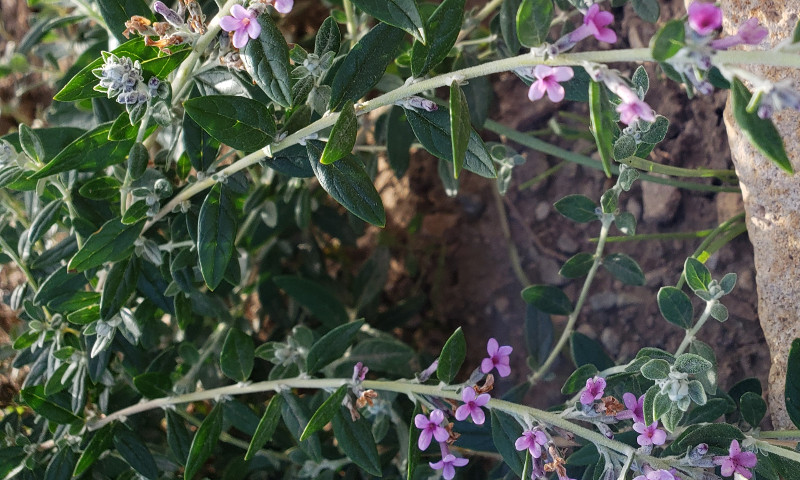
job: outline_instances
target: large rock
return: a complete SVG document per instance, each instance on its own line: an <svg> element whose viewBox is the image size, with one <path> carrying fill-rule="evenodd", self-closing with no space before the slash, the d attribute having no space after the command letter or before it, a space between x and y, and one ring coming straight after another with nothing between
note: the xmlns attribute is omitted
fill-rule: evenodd
<svg viewBox="0 0 800 480"><path fill-rule="evenodd" d="M769 404L774 429L792 428L784 402L785 375L789 348L793 339L800 336L800 235L800 175L788 175L776 167L753 148L734 122L728 105L725 116L732 156L741 185L747 219L747 228L754 250L758 296L758 314L769 347L772 360L769 382ZM770 30L770 34L763 44L768 49L791 35L800 13L800 0L722 0L725 22L723 31L727 34L735 33L737 26L753 15ZM787 151L795 171L800 170L800 113L786 110L774 114L773 119L785 142ZM749 67L752 72L773 81L791 77L795 86L800 85L800 71L782 68L762 67Z"/></svg>

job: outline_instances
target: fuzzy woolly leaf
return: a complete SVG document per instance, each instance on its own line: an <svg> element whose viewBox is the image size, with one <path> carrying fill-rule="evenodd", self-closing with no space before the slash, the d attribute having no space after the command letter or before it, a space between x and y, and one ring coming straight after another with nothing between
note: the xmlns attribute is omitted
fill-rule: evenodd
<svg viewBox="0 0 800 480"><path fill-rule="evenodd" d="M598 370L596 366L590 363L588 363L577 368L568 378L561 389L561 393L565 395L571 395L578 392L585 387L586 381L598 374Z"/></svg>
<svg viewBox="0 0 800 480"><path fill-rule="evenodd" d="M740 399L740 409L742 417L746 421L754 428L757 428L765 415L767 410L767 404L760 395L752 392L746 392Z"/></svg>
<svg viewBox="0 0 800 480"><path fill-rule="evenodd" d="M658 0L632 0L632 5L635 12L639 17L648 22L653 23L657 22L660 14L660 9Z"/></svg>
<svg viewBox="0 0 800 480"><path fill-rule="evenodd" d="M439 380L447 384L452 383L466 356L466 343L464 334L460 326L450 337L442 348L437 369L437 376Z"/></svg>
<svg viewBox="0 0 800 480"><path fill-rule="evenodd" d="M322 458L321 445L318 435L313 435L303 441L298 440L309 421L311 414L306 404L290 392L282 392L283 401L281 407L281 411L283 420L292 437L298 441L299 448L314 461L321 462Z"/></svg>
<svg viewBox="0 0 800 480"><path fill-rule="evenodd" d="M684 266L684 273L687 284L693 291L708 291L708 286L712 279L709 271L705 265L694 257L688 257Z"/></svg>
<svg viewBox="0 0 800 480"><path fill-rule="evenodd" d="M706 404L707 398L706 393L701 383L697 380L691 380L688 385L688 392L689 396L693 402L701 406Z"/></svg>
<svg viewBox="0 0 800 480"><path fill-rule="evenodd" d="M622 160L632 156L636 153L637 146L634 137L631 135L621 135L614 143L613 152L613 156L617 161Z"/></svg>
<svg viewBox="0 0 800 480"><path fill-rule="evenodd" d="M554 15L554 6L552 0L523 0L517 11L516 20L516 29L519 42L524 46L530 48L541 46L546 41Z"/></svg>
<svg viewBox="0 0 800 480"><path fill-rule="evenodd" d="M242 52L242 58L245 68L259 87L277 104L287 108L292 105L290 67L288 46L283 35L269 15L260 15L258 21L261 27L261 32L257 40L248 41Z"/></svg>
<svg viewBox="0 0 800 480"><path fill-rule="evenodd" d="M645 396L643 403L643 411L644 423L648 425L655 421L654 414L654 407L656 395L660 392L657 386L653 385L646 391Z"/></svg>
<svg viewBox="0 0 800 480"><path fill-rule="evenodd" d="M600 343L585 335L579 332L573 332L570 338L570 352L573 360L576 366L580 366L588 364L593 364L601 371L614 366L614 362L605 351Z"/></svg>
<svg viewBox="0 0 800 480"><path fill-rule="evenodd" d="M329 136L329 140L326 144L320 157L320 163L327 165L335 162L351 152L355 145L358 128L358 122L353 105L348 103L343 108L333 127Z"/></svg>
<svg viewBox="0 0 800 480"><path fill-rule="evenodd" d="M640 286L645 284L645 276L638 264L635 260L623 253L614 253L605 257L602 263L603 267L611 273L617 279L628 285L638 285Z"/></svg>
<svg viewBox="0 0 800 480"><path fill-rule="evenodd" d="M642 142L650 144L656 144L664 140L668 130L670 122L667 118L661 115L657 115L655 121L650 126L649 130L643 132L641 138Z"/></svg>
<svg viewBox="0 0 800 480"><path fill-rule="evenodd" d="M711 362L698 355L689 353L684 353L676 358L674 365L675 369L682 373L693 374L697 374L705 371L711 368L712 366Z"/></svg>
<svg viewBox="0 0 800 480"><path fill-rule="evenodd" d="M673 448L677 451L683 452L701 443L706 443L711 447L715 447L723 451L727 452L732 440L736 439L741 442L745 437L739 429L729 424L723 423L713 423L688 427L674 442Z"/></svg>
<svg viewBox="0 0 800 480"><path fill-rule="evenodd" d="M427 20L425 29L427 37L427 44L415 41L412 47L411 58L411 67L414 77L422 77L446 58L456 41L461 28L464 14L465 0L444 0Z"/></svg>
<svg viewBox="0 0 800 480"><path fill-rule="evenodd" d="M109 141L108 136L112 123L100 124L92 130L85 133L73 141L62 150L50 161L29 178L34 179L41 179L56 174L72 170L85 171L96 171L120 163L126 159L133 144L134 140L114 141ZM92 152L92 155L86 155L86 152Z"/></svg>
<svg viewBox="0 0 800 480"><path fill-rule="evenodd" d="M614 221L617 228L625 235L630 236L635 235L636 229L636 218L629 212L622 212L615 216Z"/></svg>
<svg viewBox="0 0 800 480"><path fill-rule="evenodd" d="M666 430L671 433L676 429L683 417L684 412L674 404L671 407L661 418L663 425Z"/></svg>
<svg viewBox="0 0 800 480"><path fill-rule="evenodd" d="M710 314L712 317L720 322L725 322L728 318L728 311L726 306L720 303L716 303L711 307Z"/></svg>
<svg viewBox="0 0 800 480"><path fill-rule="evenodd" d="M644 377L650 380L658 380L667 378L669 376L670 366L668 362L662 359L652 359L641 367L641 372Z"/></svg>
<svg viewBox="0 0 800 480"><path fill-rule="evenodd" d="M695 375L696 379L703 385L705 391L711 395L715 395L717 391L717 364L714 350L708 345L696 339L689 345L689 352L698 355L702 357L711 363L712 367Z"/></svg>
<svg viewBox="0 0 800 480"><path fill-rule="evenodd" d="M525 288L521 293L523 300L532 305L543 312L555 315L568 315L572 312L574 308L571 302L564 292L557 287L549 285L533 285Z"/></svg>
<svg viewBox="0 0 800 480"><path fill-rule="evenodd" d="M555 202L554 206L559 213L568 218L579 223L586 223L599 219L596 212L597 206L591 199L583 195L573 194L565 197Z"/></svg>
<svg viewBox="0 0 800 480"><path fill-rule="evenodd" d="M737 279L737 275L734 273L728 273L720 280L719 285L723 291L727 295L732 291L735 286Z"/></svg>
<svg viewBox="0 0 800 480"><path fill-rule="evenodd" d="M115 427L115 424L109 424L96 432L89 442L79 458L72 473L73 476L79 476L95 463L95 462L111 445Z"/></svg>
<svg viewBox="0 0 800 480"><path fill-rule="evenodd" d="M341 43L341 35L338 24L333 17L328 17L321 25L315 37L315 46L314 53L321 58L326 52L338 53Z"/></svg>
<svg viewBox="0 0 800 480"><path fill-rule="evenodd" d="M655 396L653 400L653 417L654 421L662 418L673 406L673 404L668 395L664 393L658 392Z"/></svg>
<svg viewBox="0 0 800 480"><path fill-rule="evenodd" d="M273 282L282 290L306 308L324 325L329 328L334 328L347 322L349 317L343 304L328 288L314 281L299 277L284 275L273 277Z"/></svg>

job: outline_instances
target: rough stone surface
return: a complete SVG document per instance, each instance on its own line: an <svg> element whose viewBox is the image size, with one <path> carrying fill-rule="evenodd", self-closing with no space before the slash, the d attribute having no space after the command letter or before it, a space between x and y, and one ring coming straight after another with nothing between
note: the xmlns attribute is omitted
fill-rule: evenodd
<svg viewBox="0 0 800 480"><path fill-rule="evenodd" d="M667 185L657 184L653 182L642 182L643 198L643 218L646 222L667 223L675 218L681 198L681 193L677 188Z"/></svg>
<svg viewBox="0 0 800 480"><path fill-rule="evenodd" d="M770 350L772 365L769 378L769 403L773 426L777 429L791 428L784 401L785 380L788 352L792 340L800 336L800 261L800 177L787 175L755 150L734 123L729 106L724 113L732 155L742 190L749 234L754 250L758 296L758 312L762 328ZM725 14L724 33L734 32L736 27L750 17L756 17L771 31L764 43L767 47L776 45L790 35L798 19L800 0L722 0L722 7ZM773 119L786 145L786 149L795 171L800 170L800 113L792 111L782 111L775 114ZM800 71L780 68L753 67L752 72L773 81L791 77L795 85L800 84Z"/></svg>

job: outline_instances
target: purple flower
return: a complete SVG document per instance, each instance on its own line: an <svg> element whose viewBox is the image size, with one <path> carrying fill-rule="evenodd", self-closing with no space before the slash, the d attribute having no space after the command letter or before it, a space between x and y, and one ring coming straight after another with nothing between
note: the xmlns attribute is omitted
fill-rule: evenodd
<svg viewBox="0 0 800 480"><path fill-rule="evenodd" d="M620 114L620 121L629 125L640 118L652 123L655 119L655 115L651 107L643 101L630 89L621 89L618 94L623 101L615 110Z"/></svg>
<svg viewBox="0 0 800 480"><path fill-rule="evenodd" d="M599 41L609 43L614 43L618 40L616 33L606 26L613 22L614 18L610 12L600 11L599 5L593 4L588 10L584 18L583 24L569 34L569 39L572 44L590 36L594 36Z"/></svg>
<svg viewBox="0 0 800 480"><path fill-rule="evenodd" d="M595 400L602 398L606 385L606 381L601 377L596 376L587 380L585 388L584 389L580 396L580 402L585 405L589 405L593 404Z"/></svg>
<svg viewBox="0 0 800 480"><path fill-rule="evenodd" d="M429 418L422 414L418 414L415 418L415 423L416 427L422 430L418 440L418 447L423 451L429 447L432 437L439 442L444 442L448 440L450 435L446 429L440 425L444 419L444 414L441 410L437 409L431 412Z"/></svg>
<svg viewBox="0 0 800 480"><path fill-rule="evenodd" d="M537 65L533 70L533 75L537 80L533 82L528 93L528 98L532 101L541 99L546 92L549 98L552 102L559 102L565 98L565 90L559 83L570 79L575 75L571 67L551 67L543 65Z"/></svg>
<svg viewBox="0 0 800 480"><path fill-rule="evenodd" d="M484 374L488 373L495 367L502 378L510 375L509 356L513 349L511 346L499 346L498 342L493 338L490 338L487 344L487 352L490 356L483 359L481 363L481 370Z"/></svg>
<svg viewBox="0 0 800 480"><path fill-rule="evenodd" d="M368 373L369 369L368 367L364 366L362 362L357 362L354 367L352 379L354 381L364 381L367 373Z"/></svg>
<svg viewBox="0 0 800 480"><path fill-rule="evenodd" d="M752 472L747 468L752 468L756 466L757 460L755 453L751 452L742 452L738 441L734 439L730 444L728 456L717 456L713 457L713 462L717 465L721 465L721 474L727 477L732 476L735 472L741 474L744 478L749 479L752 477Z"/></svg>
<svg viewBox="0 0 800 480"><path fill-rule="evenodd" d="M633 419L634 422L644 422L643 411L644 394L637 399L635 395L631 393L625 393L623 396L623 401L628 410L625 410L616 415L616 418L620 420L629 419Z"/></svg>
<svg viewBox="0 0 800 480"><path fill-rule="evenodd" d="M455 418L460 421L464 420L469 416L471 416L474 423L480 425L484 423L485 419L485 415L480 407L486 405L490 399L490 395L485 393L477 395L473 388L466 388L462 390L462 399L464 404L458 407L455 413Z"/></svg>
<svg viewBox="0 0 800 480"><path fill-rule="evenodd" d="M286 14L292 10L293 6L294 0L274 0L274 7L279 13Z"/></svg>
<svg viewBox="0 0 800 480"><path fill-rule="evenodd" d="M236 3L231 9L231 15L222 17L220 21L220 27L227 32L234 32L233 37L233 46L238 49L243 48L248 41L248 36L252 39L256 39L260 35L261 27L257 20L257 13L252 10L248 10Z"/></svg>
<svg viewBox="0 0 800 480"><path fill-rule="evenodd" d="M515 441L515 446L518 451L528 449L533 458L537 459L541 457L543 452L542 447L546 445L548 441L546 434L540 430L527 430Z"/></svg>
<svg viewBox="0 0 800 480"><path fill-rule="evenodd" d="M688 22L690 27L696 32L701 35L707 35L721 26L722 22L722 13L720 9L712 3L703 3L695 1L688 7Z"/></svg>
<svg viewBox="0 0 800 480"><path fill-rule="evenodd" d="M760 25L757 18L753 17L741 24L736 34L720 39L715 40L711 42L712 48L719 50L725 50L740 45L756 45L760 44L769 32L766 28Z"/></svg>
<svg viewBox="0 0 800 480"><path fill-rule="evenodd" d="M671 471L663 470L664 469L654 470L650 468L644 475L639 475L632 480L676 480L676 478Z"/></svg>
<svg viewBox="0 0 800 480"><path fill-rule="evenodd" d="M429 462L430 467L435 470L442 470L443 479L450 480L455 477L455 467L459 467L467 465L469 459L457 457L448 452L439 462Z"/></svg>
<svg viewBox="0 0 800 480"><path fill-rule="evenodd" d="M658 420L649 425L646 425L642 422L638 422L634 423L633 428L636 432L641 434L637 438L637 442L640 446L659 445L663 445L666 439L666 432L658 428Z"/></svg>

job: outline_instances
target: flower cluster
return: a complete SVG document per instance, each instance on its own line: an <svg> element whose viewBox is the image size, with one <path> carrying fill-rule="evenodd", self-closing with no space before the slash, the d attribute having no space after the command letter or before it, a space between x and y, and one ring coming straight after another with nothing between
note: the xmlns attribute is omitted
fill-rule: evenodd
<svg viewBox="0 0 800 480"><path fill-rule="evenodd" d="M99 83L93 89L107 94L108 98L115 98L118 103L125 105L133 105L146 102L150 99L149 89L143 84L142 67L138 60L134 61L129 57L118 57L111 53L103 52L104 64L91 72L99 79Z"/></svg>
<svg viewBox="0 0 800 480"><path fill-rule="evenodd" d="M179 11L173 10L160 1L156 0L153 5L153 10L167 21L151 23L149 19L137 15L125 22L126 29L122 34L127 38L134 32L145 37L145 45L157 47L166 53L170 53L169 46L185 44L193 44L196 39L206 32L205 17L199 4L194 0L185 0L185 2L179 2ZM188 14L188 20L184 20L183 4ZM153 41L151 37L160 37Z"/></svg>

